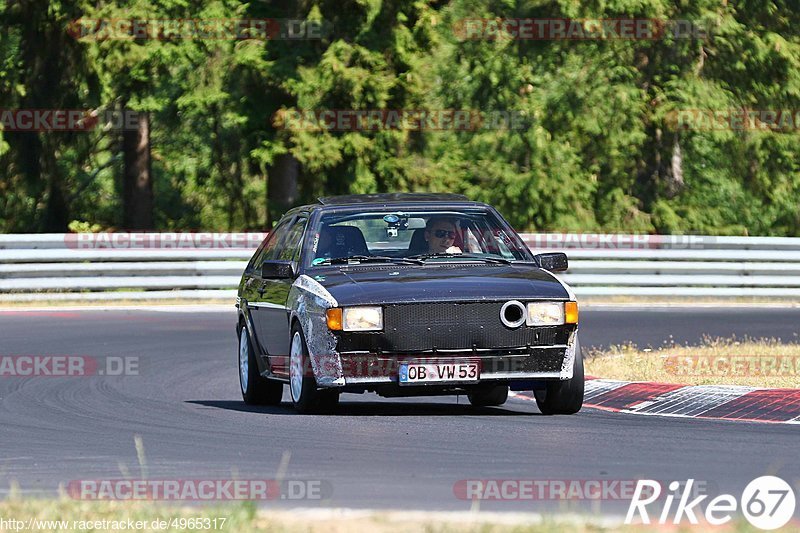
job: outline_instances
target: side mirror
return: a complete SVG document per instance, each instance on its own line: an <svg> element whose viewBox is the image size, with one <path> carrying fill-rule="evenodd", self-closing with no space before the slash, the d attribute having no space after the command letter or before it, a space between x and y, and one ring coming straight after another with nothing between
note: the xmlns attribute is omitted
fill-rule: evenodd
<svg viewBox="0 0 800 533"><path fill-rule="evenodd" d="M265 279L290 279L295 277L293 265L291 261L273 260L267 260L262 263L261 270L261 277Z"/></svg>
<svg viewBox="0 0 800 533"><path fill-rule="evenodd" d="M566 271L568 268L568 261L566 253L543 253L541 254L537 254L535 257L542 269L554 272Z"/></svg>

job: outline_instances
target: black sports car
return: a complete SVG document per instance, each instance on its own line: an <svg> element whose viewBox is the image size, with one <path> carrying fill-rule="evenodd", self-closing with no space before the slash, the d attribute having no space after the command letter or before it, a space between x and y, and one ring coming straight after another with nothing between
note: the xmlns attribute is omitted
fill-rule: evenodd
<svg viewBox="0 0 800 533"><path fill-rule="evenodd" d="M571 289L549 272L567 269L567 256L557 253L533 255L512 228L491 206L451 194L395 194L322 197L317 204L294 208L281 219L249 261L238 290L239 375L244 401L251 404L279 404L287 382L295 408L302 413L334 409L342 392L374 392L387 397L465 393L474 406L496 406L505 403L510 390L533 390L539 409L546 414L572 414L582 407L584 386L583 364L577 338L578 307Z"/></svg>

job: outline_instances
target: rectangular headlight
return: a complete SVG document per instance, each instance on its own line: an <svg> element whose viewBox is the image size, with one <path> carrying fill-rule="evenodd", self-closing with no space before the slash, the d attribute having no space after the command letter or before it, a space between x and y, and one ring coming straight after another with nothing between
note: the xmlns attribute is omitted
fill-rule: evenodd
<svg viewBox="0 0 800 533"><path fill-rule="evenodd" d="M351 307L349 308L343 308L343 315L342 326L344 331L379 331L383 329L383 316L381 307Z"/></svg>
<svg viewBox="0 0 800 533"><path fill-rule="evenodd" d="M532 326L560 325L565 323L565 307L564 302L552 302L544 301L542 302L529 302L527 305L527 311L526 326Z"/></svg>

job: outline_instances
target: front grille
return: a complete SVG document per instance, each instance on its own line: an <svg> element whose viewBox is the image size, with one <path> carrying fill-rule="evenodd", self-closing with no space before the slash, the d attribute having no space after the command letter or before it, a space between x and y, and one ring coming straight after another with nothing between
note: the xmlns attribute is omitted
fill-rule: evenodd
<svg viewBox="0 0 800 533"><path fill-rule="evenodd" d="M409 353L445 350L492 350L533 346L546 346L567 343L570 334L574 329L575 325L507 328L500 320L500 310L504 301L492 302L402 304L384 306L384 332L344 332L339 335L337 350L341 352L356 351Z"/></svg>

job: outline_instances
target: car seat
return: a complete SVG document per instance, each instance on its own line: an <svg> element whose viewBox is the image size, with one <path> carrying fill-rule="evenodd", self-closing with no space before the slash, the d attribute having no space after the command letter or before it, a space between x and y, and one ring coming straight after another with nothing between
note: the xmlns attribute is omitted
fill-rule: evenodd
<svg viewBox="0 0 800 533"><path fill-rule="evenodd" d="M408 256L414 255L418 255L422 254L427 253L428 247L427 241L426 241L424 236L425 228L420 228L415 230L410 241L408 252Z"/></svg>
<svg viewBox="0 0 800 533"><path fill-rule="evenodd" d="M317 251L316 256L318 258L322 257L332 259L347 257L357 255L370 255L364 236L359 228L352 226L324 226L320 232L320 246Z"/></svg>

